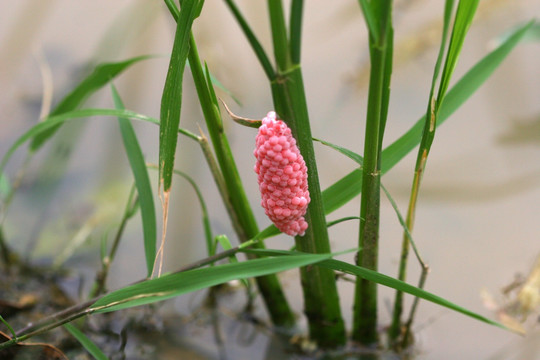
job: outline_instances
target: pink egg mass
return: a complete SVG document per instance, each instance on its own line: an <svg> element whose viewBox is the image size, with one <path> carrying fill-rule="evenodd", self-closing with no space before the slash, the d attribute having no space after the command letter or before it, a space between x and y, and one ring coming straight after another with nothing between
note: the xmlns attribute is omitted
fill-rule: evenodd
<svg viewBox="0 0 540 360"><path fill-rule="evenodd" d="M292 236L303 235L308 226L304 218L310 200L307 181L307 169L305 162L296 145L296 140L292 137L291 130L282 120L276 119L276 113L272 111L263 119L256 138L256 147L254 153L256 160L255 171L258 175L258 182L262 199L261 204L267 215L280 231Z"/></svg>

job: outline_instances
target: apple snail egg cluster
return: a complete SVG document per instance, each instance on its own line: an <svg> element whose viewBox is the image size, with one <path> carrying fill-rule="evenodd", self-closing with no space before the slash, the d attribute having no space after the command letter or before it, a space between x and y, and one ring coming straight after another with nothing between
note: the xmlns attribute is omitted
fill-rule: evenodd
<svg viewBox="0 0 540 360"><path fill-rule="evenodd" d="M258 175L258 182L262 199L261 204L266 214L280 231L292 236L303 235L308 226L304 218L310 200L307 181L307 169L303 158L291 133L291 129L281 120L276 119L276 113L271 110L263 120L256 138L256 147L254 153L256 160L255 171Z"/></svg>

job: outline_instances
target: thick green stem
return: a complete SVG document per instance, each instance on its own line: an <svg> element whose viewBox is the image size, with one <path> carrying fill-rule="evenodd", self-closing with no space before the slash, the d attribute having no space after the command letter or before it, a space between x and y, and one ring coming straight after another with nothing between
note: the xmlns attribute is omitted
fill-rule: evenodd
<svg viewBox="0 0 540 360"><path fill-rule="evenodd" d="M220 116L211 98L208 87L212 85L206 82L193 36L190 43L189 62L210 136L222 174L228 190L228 199L235 213L232 217L240 222L242 232L237 233L241 242L247 241L259 233L255 218L247 198L225 133L222 126ZM256 278L257 284L272 320L275 325L287 327L292 327L296 322L276 275L269 275ZM258 243L257 247L263 248L264 244Z"/></svg>
<svg viewBox="0 0 540 360"><path fill-rule="evenodd" d="M254 216L246 195L225 133L223 128L218 106L213 100L211 85L206 80L193 36L191 35L188 59L199 99L210 136L227 189L228 202L232 207L234 214L229 214L234 222L239 220L241 229L235 228L240 241L244 242L255 237L259 232ZM268 275L261 277L257 277L256 281L264 302L274 325L290 328L294 327L296 320L290 307L276 275ZM164 0L174 19L178 20L179 11L172 0ZM264 244L257 242L253 247L264 248Z"/></svg>
<svg viewBox="0 0 540 360"><path fill-rule="evenodd" d="M268 0L268 5L275 59L278 67L276 78L271 79L271 87L276 112L290 127L307 166L309 191L311 200L305 216L308 227L304 236L295 237L296 246L300 251L314 253L326 253L331 252L316 164L301 68L299 62L300 56L302 9L302 1L292 2L291 20L291 45L289 42L283 9L281 0ZM303 288L305 313L308 319L310 336L320 347L327 348L338 347L346 342L345 326L342 318L334 271L320 267L301 267L301 279Z"/></svg>
<svg viewBox="0 0 540 360"><path fill-rule="evenodd" d="M331 251L330 247L321 194L305 96L302 75L300 67L296 66L289 72L280 76L272 84L272 91L277 112L287 123L290 127L308 168L308 184L311 201L305 217L308 225L305 235L296 237L296 246L299 251L314 253L327 253ZM320 267L306 267L301 269L301 275L305 306L305 312L309 322L310 337L322 347L336 347L344 344L346 339L344 323L342 318L334 271Z"/></svg>
<svg viewBox="0 0 540 360"><path fill-rule="evenodd" d="M391 1L387 0L371 4L371 8L378 17L378 24L379 35L376 42L373 36L370 32L370 54L371 68L364 148L364 163L362 177L362 192L360 216L359 244L360 250L357 255L357 265L377 271L378 265L378 247L380 212L380 174L382 141L386 122L389 98L389 87L392 64L392 54L393 36L391 22ZM356 283L353 319L353 328L352 339L366 345L372 345L378 342L377 324L377 288L375 283L359 278Z"/></svg>

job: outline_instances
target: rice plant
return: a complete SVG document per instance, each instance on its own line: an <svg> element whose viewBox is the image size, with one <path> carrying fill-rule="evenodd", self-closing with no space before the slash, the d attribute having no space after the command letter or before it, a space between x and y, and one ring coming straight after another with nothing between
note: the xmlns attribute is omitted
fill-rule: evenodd
<svg viewBox="0 0 540 360"><path fill-rule="evenodd" d="M508 324L484 316L425 289L429 269L414 241L413 228L425 171L437 129L474 94L522 41L539 33L536 20L514 26L494 48L468 69L460 68L459 59L478 8L479 0L446 0L440 14L441 24L437 59L430 66L432 77L420 120L386 147L384 134L395 125L389 117L395 60L394 13L397 5L390 0L357 0L354 16L367 28L367 46L358 43L358 52L364 52L370 60L366 115L358 115L358 138L363 138L363 154L320 138L312 129L309 90L305 85L303 67L314 59L302 57L304 9L312 4L298 0L267 0L265 16L269 25L269 39L257 33L247 11L233 0L223 2L233 21L228 25L240 29L247 54L257 62L266 79L273 109L260 109L259 117L251 120L239 104L228 109L237 97L213 75L218 71L199 49L194 29L206 20L205 9L216 5L202 0L164 0L161 11L171 18L171 41L166 74L162 80L161 104L152 116L131 111L115 84L122 72L137 72L136 64L156 62L159 56L145 55L119 61L99 63L60 100L46 116L15 139L2 157L0 168L1 181L0 246L5 271L19 263L7 227L12 220L7 212L29 165L56 138L64 135L60 130L69 124L100 119L117 122L124 151L132 173L131 185L123 190L128 198L117 210L121 221L111 230L113 242L102 241L92 289L72 305L46 315L20 328L11 326L9 316L0 317L8 332L0 344L0 355L11 351L28 340L62 326L97 360L111 357L87 334L89 319L150 304L163 304L166 300L205 289L211 294L218 286L241 279L251 306L254 296L262 300L270 330L289 339L302 336L315 346L299 350L306 356L378 356L387 350L406 357L415 346L413 325L419 300L427 301L489 325L511 331ZM174 256L166 250L169 242L179 240L170 235L171 225L179 215L171 211L176 181L184 181L196 194L204 238L180 240L205 244L206 256L188 264L175 262L175 271L164 270L164 262L174 262ZM144 254L144 278L109 291L108 276L121 248L127 224L140 217ZM379 272L380 245L380 229L385 225L379 211L385 196L390 201L404 234L395 278ZM410 170L411 180L408 209L403 215L380 179L410 153L416 153L416 163ZM349 159L353 170L324 189L318 173L329 165L317 160L316 149L321 144ZM195 161L210 173L212 191L202 186L206 183L177 167L184 142L201 148ZM240 161L231 146L230 127L250 127L254 155L252 164ZM134 121L155 125L159 133L157 158L148 158L140 135L134 129ZM355 222L357 229L344 247L334 248L329 228L345 221ZM278 274L293 269L299 270L302 299L291 299ZM390 324L380 323L380 285L395 290ZM207 205L214 190L228 218L229 236L221 231L212 220L213 208ZM407 276L411 248L422 270L417 286L411 285ZM107 94L114 106L105 109L87 106L87 99L97 92ZM183 115L188 91L199 107L196 121ZM358 211L331 222L328 215L351 203ZM336 281L344 276L354 282L353 294L340 294ZM291 241L288 250L274 246L273 237L284 233ZM350 319L345 319L341 301L348 295L354 306ZM257 177L260 197L251 199L246 184ZM253 178L243 178L244 168L256 166ZM16 165L14 155L26 152L26 162ZM344 254L354 254L354 262L336 259ZM409 310L403 302L406 294L414 299ZM179 204L183 211L190 212L193 204ZM299 302L304 314L294 314ZM187 129L196 122L199 132ZM338 4L327 3L328 10ZM456 69L463 73L458 79Z"/></svg>

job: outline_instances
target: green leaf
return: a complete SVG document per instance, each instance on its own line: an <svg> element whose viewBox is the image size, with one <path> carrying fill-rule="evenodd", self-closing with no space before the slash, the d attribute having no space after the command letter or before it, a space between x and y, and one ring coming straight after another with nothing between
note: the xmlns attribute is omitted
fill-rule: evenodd
<svg viewBox="0 0 540 360"><path fill-rule="evenodd" d="M210 84L210 82L216 86L232 98L236 104L242 106L242 102L226 87L211 73L209 73ZM206 68L206 63L205 66Z"/></svg>
<svg viewBox="0 0 540 360"><path fill-rule="evenodd" d="M379 42L379 27L377 19L374 15L371 7L367 0L358 0L360 6L369 32L373 39L374 44Z"/></svg>
<svg viewBox="0 0 540 360"><path fill-rule="evenodd" d="M135 181L140 205L143 230L145 255L147 268L147 275L151 275L156 255L156 241L157 237L156 214L150 180L143 154L132 125L128 119L119 117L118 120L122 136L123 142ZM125 110L123 103L114 85L111 85L115 107L120 110Z"/></svg>
<svg viewBox="0 0 540 360"><path fill-rule="evenodd" d="M309 265L329 258L334 254L300 254L283 257L255 259L238 263L233 263L170 274L129 286L106 295L91 306L90 310L98 312L109 312L164 300L180 295L224 283L232 280L249 278L272 274L291 269Z"/></svg>
<svg viewBox="0 0 540 360"><path fill-rule="evenodd" d="M2 171L5 165L17 148L33 137L47 131L49 129L68 121L95 116L107 116L120 117L126 119L133 119L148 122L159 125L159 120L127 110L105 109L84 109L80 110L75 110L55 116L49 116L46 120L36 124L19 137L9 149L3 157L0 163L0 172ZM198 136L191 133L183 129L179 129L178 132L191 138L198 140Z"/></svg>
<svg viewBox="0 0 540 360"><path fill-rule="evenodd" d="M409 294L423 299L463 314L486 323L508 330L508 328L501 324L451 302L445 299L414 286L378 272L337 260L333 259L327 259L314 263L319 266L353 275ZM292 251L265 249L246 249L242 252L253 253L263 256L276 256L273 260L277 260L282 257L297 256L302 253Z"/></svg>
<svg viewBox="0 0 540 360"><path fill-rule="evenodd" d="M5 198L11 191L11 187L9 179L5 176L3 172L0 172L0 198Z"/></svg>
<svg viewBox="0 0 540 360"><path fill-rule="evenodd" d="M364 165L363 164L363 160L362 156L348 149L320 139L314 138L312 140L317 141L326 146L330 147L348 157L354 161L360 166Z"/></svg>
<svg viewBox="0 0 540 360"><path fill-rule="evenodd" d="M69 323L63 325L66 330L74 337L78 340L81 345L97 360L108 360L108 358L95 343L90 340L86 335L73 325Z"/></svg>
<svg viewBox="0 0 540 360"><path fill-rule="evenodd" d="M0 315L0 322L4 324L8 329L12 335L12 338L15 340L17 340L17 335L15 331L11 325Z"/></svg>
<svg viewBox="0 0 540 360"><path fill-rule="evenodd" d="M449 91L439 112L437 127L443 123L467 100L474 94L482 84L486 81L518 43L522 40L534 23L534 20L515 30L515 31L499 47L488 54L467 72ZM356 169L323 191L323 198L327 214L337 209L359 194L361 181L361 170ZM387 172L419 144L421 138L425 115L413 125L413 127L383 151L381 168L382 174Z"/></svg>
<svg viewBox="0 0 540 360"><path fill-rule="evenodd" d="M454 26L451 37L447 56L444 68L441 77L441 82L437 98L438 108L440 107L446 94L452 75L458 61L466 35L471 24L479 2L479 0L461 0L458 5Z"/></svg>
<svg viewBox="0 0 540 360"><path fill-rule="evenodd" d="M360 277L367 280L404 292L458 312L481 321L501 328L506 330L510 329L499 323L453 303L445 299L421 289L401 281L380 273L341 261L333 259L329 259L320 262L316 265L331 269L335 271L339 271Z"/></svg>
<svg viewBox="0 0 540 360"><path fill-rule="evenodd" d="M257 38L249 25L241 13L233 0L225 0L225 2L229 8L245 35L260 63L264 70L266 75L269 80L274 80L276 76L275 70L261 44Z"/></svg>
<svg viewBox="0 0 540 360"><path fill-rule="evenodd" d="M440 109L437 123L437 127L443 123L467 100L473 95L483 83L487 80L519 42L523 40L525 36L531 28L535 21L534 20L517 29L500 46L488 54L470 69L448 92ZM425 116L417 121L413 127L383 151L382 158L382 174L388 171L412 150L417 146L421 137Z"/></svg>
<svg viewBox="0 0 540 360"><path fill-rule="evenodd" d="M67 95L62 99L50 114L49 118L75 109L85 102L87 98L96 92L130 66L140 61L155 57L153 56L139 56L121 62L107 63L103 63L96 66L91 74L84 79ZM34 151L38 149L53 135L60 125L58 125L39 135L34 138L30 148Z"/></svg>
<svg viewBox="0 0 540 360"><path fill-rule="evenodd" d="M448 92L439 112L437 127L450 117L465 101L469 99L492 74L513 49L522 41L533 27L535 19L514 30L499 47L489 53L467 72ZM325 213L329 214L347 203L360 193L362 181L362 169L355 169L330 186L322 192ZM382 151L381 173L383 174L387 172L419 144L421 138L425 116L423 116L403 135ZM261 231L255 238L263 239L279 234L272 225Z"/></svg>
<svg viewBox="0 0 540 360"><path fill-rule="evenodd" d="M46 119L30 128L27 132L20 136L8 150L2 159L0 166L0 171L1 171L15 150L28 140L49 130L68 121L78 118L83 118L102 115L107 116L121 116L125 118L134 118L159 124L159 121L155 119L129 111L114 110L108 109L84 109L82 110L77 110L46 118Z"/></svg>
<svg viewBox="0 0 540 360"><path fill-rule="evenodd" d="M180 121L180 117L182 96L182 85L183 75L189 49L189 43L192 25L195 17L197 16L199 1L195 0L183 0L180 15L177 25L172 52L162 97L160 115L161 122L160 126L159 149L159 169L160 187L163 186L163 192L169 192L171 186L175 155L178 137L178 130Z"/></svg>

